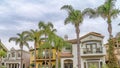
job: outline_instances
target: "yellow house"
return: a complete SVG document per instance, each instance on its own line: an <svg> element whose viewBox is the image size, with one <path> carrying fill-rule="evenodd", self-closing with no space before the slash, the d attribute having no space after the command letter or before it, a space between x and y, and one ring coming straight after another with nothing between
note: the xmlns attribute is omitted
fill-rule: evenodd
<svg viewBox="0 0 120 68"><path fill-rule="evenodd" d="M46 62L46 67L48 68L49 62L49 51L51 56L51 62L52 68L56 67L55 66L56 60L56 52L55 48L52 48L51 51L47 50L49 49L44 50L46 49L39 50L38 46L36 49L36 68L44 68ZM31 48L30 51L30 68L32 68L32 64L34 64L34 49ZM46 60L45 58L46 55Z"/></svg>

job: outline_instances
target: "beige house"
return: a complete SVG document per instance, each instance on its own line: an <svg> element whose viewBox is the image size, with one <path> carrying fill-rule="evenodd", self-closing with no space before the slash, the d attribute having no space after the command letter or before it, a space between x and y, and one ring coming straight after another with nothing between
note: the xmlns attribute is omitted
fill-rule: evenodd
<svg viewBox="0 0 120 68"><path fill-rule="evenodd" d="M116 33L118 34L113 38L115 44L114 49L114 54L116 57L117 61L120 67L120 41L119 41L116 39L120 38L120 33ZM108 43L104 45L106 46L106 52L108 49L108 45L109 47ZM108 54L106 54L106 62L108 62Z"/></svg>
<svg viewBox="0 0 120 68"><path fill-rule="evenodd" d="M91 32L81 37L80 38L80 52L81 60L80 58L81 62L81 68L90 68L91 65L95 65L97 68L101 68L104 63L105 65L105 60L106 50L104 45L103 44L103 40L104 36L98 33L94 32ZM61 68L78 68L78 64L76 63L78 63L77 56L77 39L71 39L73 40L68 40L68 42L72 43L72 47L67 48L63 48L62 52L61 53Z"/></svg>
<svg viewBox="0 0 120 68"><path fill-rule="evenodd" d="M11 50L7 52L7 56L5 60L5 66L8 68L20 68L21 64L20 65L21 57L21 50L17 50L13 48L11 48ZM28 68L30 64L30 56L29 52L25 51L23 51L23 57L22 55L23 61L22 67L23 66L22 68Z"/></svg>

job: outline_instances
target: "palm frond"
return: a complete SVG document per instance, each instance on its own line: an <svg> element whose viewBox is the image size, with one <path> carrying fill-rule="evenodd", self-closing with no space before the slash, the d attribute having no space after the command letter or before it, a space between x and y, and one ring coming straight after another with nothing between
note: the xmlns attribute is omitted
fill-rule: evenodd
<svg viewBox="0 0 120 68"><path fill-rule="evenodd" d="M82 15L85 16L89 16L89 18L95 18L97 15L96 10L95 10L91 8L87 8L83 10Z"/></svg>
<svg viewBox="0 0 120 68"><path fill-rule="evenodd" d="M72 6L70 5L65 5L61 7L62 11L63 9L68 11L69 12L73 11L74 10Z"/></svg>
<svg viewBox="0 0 120 68"><path fill-rule="evenodd" d="M66 25L69 23L71 23L72 19L71 21L70 17L67 17L64 22L65 26Z"/></svg>
<svg viewBox="0 0 120 68"><path fill-rule="evenodd" d="M115 9L111 11L111 14L112 18L116 18L120 12L120 10L119 9Z"/></svg>
<svg viewBox="0 0 120 68"><path fill-rule="evenodd" d="M15 41L19 38L15 37L11 37L9 40L9 42L14 41Z"/></svg>
<svg viewBox="0 0 120 68"><path fill-rule="evenodd" d="M49 21L47 25L52 28L54 27L52 23L50 22Z"/></svg>
<svg viewBox="0 0 120 68"><path fill-rule="evenodd" d="M38 25L39 29L43 29L41 28L45 26L45 25L43 21L40 21Z"/></svg>

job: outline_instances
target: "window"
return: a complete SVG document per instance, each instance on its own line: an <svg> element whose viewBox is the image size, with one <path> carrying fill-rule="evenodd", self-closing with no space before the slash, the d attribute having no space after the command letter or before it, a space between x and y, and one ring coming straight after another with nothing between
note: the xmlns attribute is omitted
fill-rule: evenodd
<svg viewBox="0 0 120 68"><path fill-rule="evenodd" d="M23 64L23 68L25 68L25 64Z"/></svg>
<svg viewBox="0 0 120 68"><path fill-rule="evenodd" d="M46 49L47 50L43 50L42 53L42 58L43 58L47 57L45 58L49 59L49 53L51 58L53 57L53 53L52 50Z"/></svg>
<svg viewBox="0 0 120 68"><path fill-rule="evenodd" d="M21 56L19 52L18 55L19 58Z"/></svg>
<svg viewBox="0 0 120 68"><path fill-rule="evenodd" d="M8 54L8 60L10 58L10 54Z"/></svg>
<svg viewBox="0 0 120 68"><path fill-rule="evenodd" d="M96 43L87 43L86 45L87 53L96 53L97 45Z"/></svg>
<svg viewBox="0 0 120 68"><path fill-rule="evenodd" d="M12 52L12 57L15 57L15 52Z"/></svg>

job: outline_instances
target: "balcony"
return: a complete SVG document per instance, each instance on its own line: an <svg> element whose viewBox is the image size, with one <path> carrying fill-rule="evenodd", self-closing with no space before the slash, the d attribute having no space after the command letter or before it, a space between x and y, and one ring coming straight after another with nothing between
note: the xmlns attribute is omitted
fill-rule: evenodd
<svg viewBox="0 0 120 68"><path fill-rule="evenodd" d="M106 50L105 47L100 47L98 48L81 48L81 56L102 56L106 54Z"/></svg>
<svg viewBox="0 0 120 68"><path fill-rule="evenodd" d="M36 60L38 61L49 60L49 52L47 50L46 52L44 51L42 52L41 52L38 54L37 55ZM52 60L56 60L54 59L53 58L53 52L50 52L51 61Z"/></svg>

